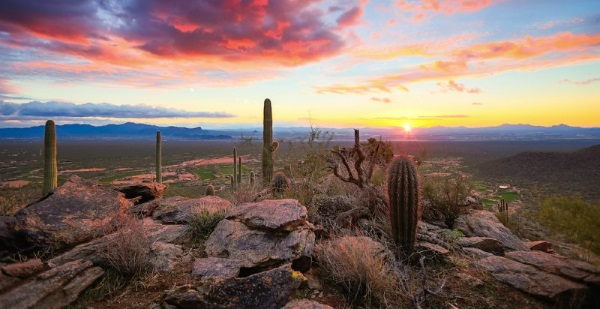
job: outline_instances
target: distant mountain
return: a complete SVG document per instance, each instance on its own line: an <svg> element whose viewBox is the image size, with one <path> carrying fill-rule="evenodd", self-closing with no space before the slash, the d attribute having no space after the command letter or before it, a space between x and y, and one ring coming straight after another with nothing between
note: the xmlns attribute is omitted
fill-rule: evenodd
<svg viewBox="0 0 600 309"><path fill-rule="evenodd" d="M600 199L600 144L573 152L566 153L552 152L525 152L509 157L491 161L481 164L477 167L477 172L489 178L520 184L536 184L546 192L552 192L557 195L567 192L577 192L590 199Z"/></svg>
<svg viewBox="0 0 600 309"><path fill-rule="evenodd" d="M510 135L517 136L521 135L532 136L548 136L552 135L557 136L563 136L567 135L572 136L593 136L600 137L600 128L588 128L574 127L562 124L548 127L530 125L526 124L503 124L503 125L491 127L474 128L460 127L442 127L420 128L415 129L415 134L419 136L438 135L467 135L471 134L480 135Z"/></svg>
<svg viewBox="0 0 600 309"><path fill-rule="evenodd" d="M103 126L95 126L84 124L75 124L57 125L56 130L59 139L146 139L154 137L157 131L161 131L163 137L167 139L199 139L203 140L210 139L219 139L224 140L233 138L231 136L217 131L210 131L204 130L200 127L193 128L175 127L174 126L162 127L152 125L140 124L128 122L123 124L111 124ZM0 128L0 139L39 139L43 138L44 132L44 126L37 126L28 128Z"/></svg>

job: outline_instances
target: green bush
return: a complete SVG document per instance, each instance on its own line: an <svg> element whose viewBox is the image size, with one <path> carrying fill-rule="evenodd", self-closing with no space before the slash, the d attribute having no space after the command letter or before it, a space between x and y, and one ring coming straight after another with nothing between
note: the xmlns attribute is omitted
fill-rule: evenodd
<svg viewBox="0 0 600 309"><path fill-rule="evenodd" d="M225 211L221 211L211 212L205 209L201 209L189 222L189 225L191 229L192 239L194 242L198 242L206 240L215 228L220 221L225 218Z"/></svg>
<svg viewBox="0 0 600 309"><path fill-rule="evenodd" d="M585 201L579 196L570 197L564 196L543 198L539 203L537 209L537 217L542 223L552 230L557 233L563 234L571 240L578 243L595 254L600 254L600 199L593 203L589 203Z"/></svg>
<svg viewBox="0 0 600 309"><path fill-rule="evenodd" d="M469 195L473 187L469 179L465 178L460 175L454 175L447 177L429 177L424 179L423 192L424 205L423 214L424 219L436 221L443 221L449 228L453 228L454 222L461 212L461 206Z"/></svg>

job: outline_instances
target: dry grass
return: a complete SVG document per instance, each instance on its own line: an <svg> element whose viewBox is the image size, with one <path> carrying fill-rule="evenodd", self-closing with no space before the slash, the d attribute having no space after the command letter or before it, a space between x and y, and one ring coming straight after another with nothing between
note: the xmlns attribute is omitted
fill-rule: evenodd
<svg viewBox="0 0 600 309"><path fill-rule="evenodd" d="M198 242L206 240L215 228L220 221L225 218L225 211L221 211L211 212L203 208L201 211L195 214L193 218L189 221L189 225L191 229L192 233L192 242Z"/></svg>
<svg viewBox="0 0 600 309"><path fill-rule="evenodd" d="M367 307L401 308L406 306L406 299L401 291L400 284L394 268L390 263L390 258L384 253L379 254L365 248L364 244L353 238L344 237L318 244L315 250L319 264L326 274L326 278L344 289L349 299L352 304L361 304Z"/></svg>
<svg viewBox="0 0 600 309"><path fill-rule="evenodd" d="M127 217L122 219L118 229L113 236L108 242L102 255L108 266L116 271L124 277L136 277L148 271L151 267L149 257L150 247L151 243L144 229L142 221Z"/></svg>

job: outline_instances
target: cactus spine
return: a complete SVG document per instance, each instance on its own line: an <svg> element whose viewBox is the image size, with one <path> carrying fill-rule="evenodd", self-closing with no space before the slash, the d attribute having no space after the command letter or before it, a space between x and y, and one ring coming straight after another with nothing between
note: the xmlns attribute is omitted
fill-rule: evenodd
<svg viewBox="0 0 600 309"><path fill-rule="evenodd" d="M242 160L241 155L238 159L238 169L237 182L238 186L241 186L242 176Z"/></svg>
<svg viewBox="0 0 600 309"><path fill-rule="evenodd" d="M215 195L215 191L214 186L209 184L206 189L205 195L208 196L213 196Z"/></svg>
<svg viewBox="0 0 600 309"><path fill-rule="evenodd" d="M235 147L233 149L233 180L232 185L233 189L235 189L237 184L237 151Z"/></svg>
<svg viewBox="0 0 600 309"><path fill-rule="evenodd" d="M156 182L161 183L162 183L162 139L161 132L157 130L156 137Z"/></svg>
<svg viewBox="0 0 600 309"><path fill-rule="evenodd" d="M279 146L279 142L273 142L273 131L272 126L273 122L272 117L272 111L271 102L269 99L265 99L264 103L263 118L263 140L262 163L262 167L263 185L266 186L270 184L273 177L274 163L274 154L277 150Z"/></svg>
<svg viewBox="0 0 600 309"><path fill-rule="evenodd" d="M416 167L410 158L406 156L400 156L393 161L389 169L387 183L388 187L389 207L390 218L393 237L396 244L407 256L413 252L416 239L418 221L420 220L421 214L421 209L420 192Z"/></svg>
<svg viewBox="0 0 600 309"><path fill-rule="evenodd" d="M53 120L47 120L45 127L44 150L44 171L43 194L44 196L51 192L56 188L58 183L57 178L58 173L57 166L57 159L56 136L56 129L55 124Z"/></svg>

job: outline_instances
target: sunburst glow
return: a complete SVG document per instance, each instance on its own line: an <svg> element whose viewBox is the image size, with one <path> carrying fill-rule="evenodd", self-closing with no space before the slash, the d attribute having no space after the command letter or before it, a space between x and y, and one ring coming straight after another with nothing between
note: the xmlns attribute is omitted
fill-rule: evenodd
<svg viewBox="0 0 600 309"><path fill-rule="evenodd" d="M406 133L410 133L411 129L412 129L410 124L409 123L405 123L403 127L405 132Z"/></svg>

